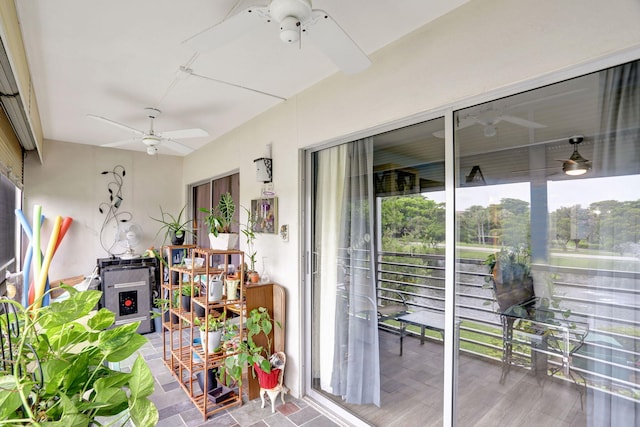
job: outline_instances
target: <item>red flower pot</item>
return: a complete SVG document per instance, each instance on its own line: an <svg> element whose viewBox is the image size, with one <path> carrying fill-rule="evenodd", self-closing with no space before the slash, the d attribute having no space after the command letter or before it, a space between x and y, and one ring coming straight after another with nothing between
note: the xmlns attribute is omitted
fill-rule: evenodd
<svg viewBox="0 0 640 427"><path fill-rule="evenodd" d="M257 375L259 384L261 388L266 389L272 389L276 387L279 383L280 369L272 369L270 373L266 373L260 368L258 364L254 364L254 369Z"/></svg>

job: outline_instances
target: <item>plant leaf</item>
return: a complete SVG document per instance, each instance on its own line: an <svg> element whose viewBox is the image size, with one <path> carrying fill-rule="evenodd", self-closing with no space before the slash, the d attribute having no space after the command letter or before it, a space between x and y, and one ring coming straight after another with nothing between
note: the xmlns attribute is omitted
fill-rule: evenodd
<svg viewBox="0 0 640 427"><path fill-rule="evenodd" d="M110 352L107 357L108 362L119 362L127 358L140 348L147 342L147 338L137 334L132 336L131 336L127 344L121 348Z"/></svg>
<svg viewBox="0 0 640 427"><path fill-rule="evenodd" d="M15 415L15 412L22 404L19 392L18 394L16 379L13 375L6 375L1 377L0 378L0 419L4 420L12 418L12 415ZM25 396L30 394L31 386L23 384Z"/></svg>
<svg viewBox="0 0 640 427"><path fill-rule="evenodd" d="M105 308L101 308L97 313L88 320L87 324L91 329L96 330L103 330L108 328L114 323L115 319L115 314L109 310Z"/></svg>
<svg viewBox="0 0 640 427"><path fill-rule="evenodd" d="M154 380L150 370L143 358L139 355L135 361L131 373L131 378L129 382L129 387L131 394L131 398L135 400L149 396L154 392Z"/></svg>
<svg viewBox="0 0 640 427"><path fill-rule="evenodd" d="M96 393L93 397L92 408L100 408L96 411L96 415L105 416L112 416L118 414L128 407L128 399L126 393L120 388L111 387L97 390Z"/></svg>
<svg viewBox="0 0 640 427"><path fill-rule="evenodd" d="M98 339L97 346L108 355L116 352L129 345L129 343L136 334L136 331L140 323L139 321L129 323L107 330L100 332ZM109 360L113 362L118 360Z"/></svg>
<svg viewBox="0 0 640 427"><path fill-rule="evenodd" d="M138 399L130 406L130 415L133 422L137 427L153 427L158 423L159 415L157 408L150 400L145 397L144 398Z"/></svg>

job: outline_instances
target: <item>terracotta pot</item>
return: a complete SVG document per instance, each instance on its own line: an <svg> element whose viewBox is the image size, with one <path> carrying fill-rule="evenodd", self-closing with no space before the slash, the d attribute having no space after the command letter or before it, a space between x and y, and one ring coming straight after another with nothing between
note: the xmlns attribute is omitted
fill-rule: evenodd
<svg viewBox="0 0 640 427"><path fill-rule="evenodd" d="M249 279L251 283L258 283L260 279L260 275L256 272L250 272L249 275Z"/></svg>

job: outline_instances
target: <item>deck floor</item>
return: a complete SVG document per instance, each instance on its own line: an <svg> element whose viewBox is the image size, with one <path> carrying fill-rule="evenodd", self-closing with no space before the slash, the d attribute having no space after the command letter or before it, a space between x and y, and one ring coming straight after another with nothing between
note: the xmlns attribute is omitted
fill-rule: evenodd
<svg viewBox="0 0 640 427"><path fill-rule="evenodd" d="M458 426L494 426L499 425L538 426L542 425L569 426L587 425L588 419L587 402L588 396L583 398L584 410L581 406L581 396L578 388L573 383L551 379L540 384L528 370L512 368L504 385L499 385L502 365L471 356L461 355L459 362L459 379L457 399ZM375 426L441 426L443 414L443 346L441 342L426 341L423 346L417 338L405 338L403 356L399 356L399 336L390 332L380 331L381 397L381 406L369 405L344 405L353 413Z"/></svg>

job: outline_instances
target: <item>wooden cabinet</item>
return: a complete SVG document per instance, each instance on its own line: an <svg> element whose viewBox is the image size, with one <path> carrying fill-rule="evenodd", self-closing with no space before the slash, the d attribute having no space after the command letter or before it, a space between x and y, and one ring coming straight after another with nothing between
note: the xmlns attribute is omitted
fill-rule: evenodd
<svg viewBox="0 0 640 427"><path fill-rule="evenodd" d="M242 404L242 386L238 385L231 389L218 383L213 372L223 368L226 358L232 357L237 353L221 351L210 351L207 347L195 342L198 338L204 342L206 332L200 330L196 323L202 323L208 329L210 314L215 317L224 316L228 319L234 316L234 321L238 326L238 339L242 341L244 332L244 311L235 309L242 304L242 299L232 299L224 295L221 300L209 301L209 287L217 276L227 276L232 270L227 262L221 265L213 265L213 258L232 259L240 259L238 277L244 277L244 253L236 250L224 251L185 246L167 246L162 251L170 255L167 279L162 285L163 296L170 300L168 310L171 316L163 322L162 332L165 364L202 414L205 420L215 413L233 406ZM187 251L186 256L192 259L192 266L188 268L179 260L173 258L173 254L183 250ZM181 295L186 288L192 296L198 288L199 297L193 295L187 305L181 305L178 298L172 297ZM239 296L244 295L244 280L239 281ZM196 258L204 259L202 267L196 267ZM209 394L202 391L210 390Z"/></svg>
<svg viewBox="0 0 640 427"><path fill-rule="evenodd" d="M273 352L285 351L285 337L284 333L285 321L285 309L286 305L285 292L282 286L272 283L264 284L246 284L246 313L249 313L253 308L263 307L267 308L274 321L283 327L274 326L269 338L273 343ZM257 379L249 372L247 381L248 385L248 393L249 401L259 397L259 385ZM260 335L253 338L257 345L266 346L267 342L266 337Z"/></svg>

